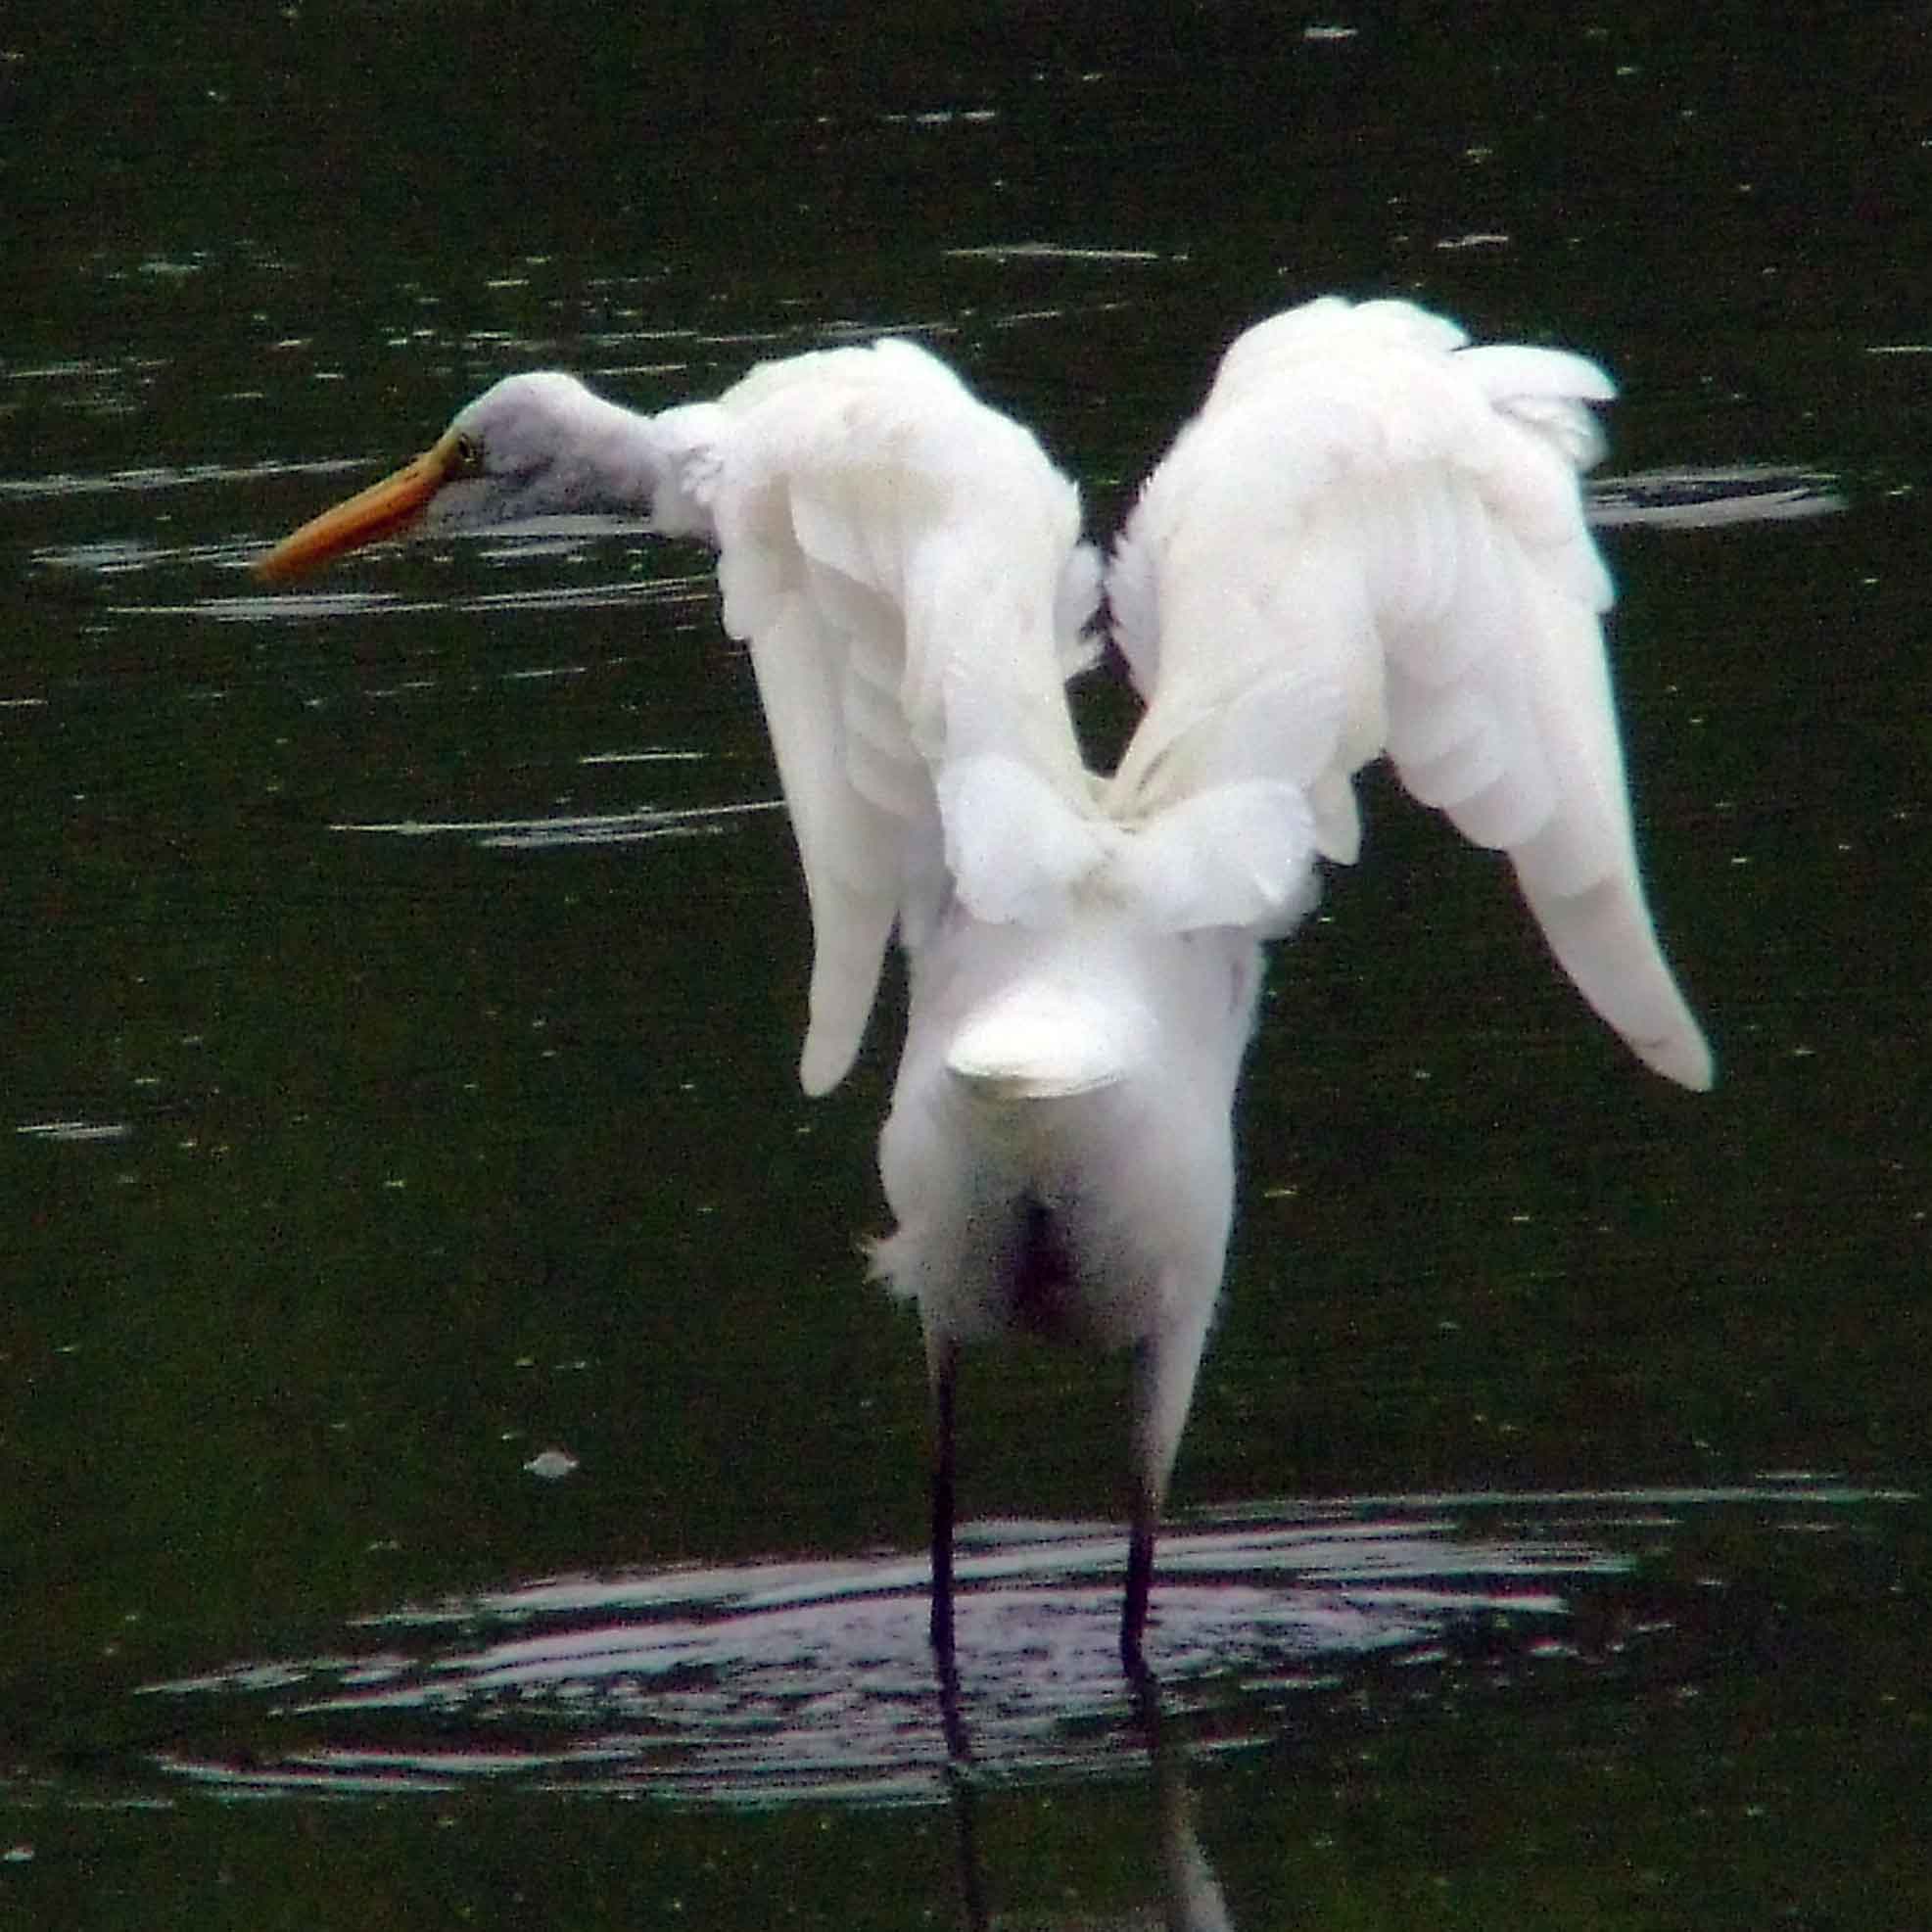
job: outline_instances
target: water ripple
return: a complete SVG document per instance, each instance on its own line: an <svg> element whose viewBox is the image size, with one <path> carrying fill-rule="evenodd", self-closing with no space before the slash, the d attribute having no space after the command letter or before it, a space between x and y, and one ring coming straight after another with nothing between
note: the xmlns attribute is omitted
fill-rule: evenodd
<svg viewBox="0 0 1932 1932"><path fill-rule="evenodd" d="M28 501L108 495L142 494L174 489L239 484L252 486L264 480L287 477L332 477L348 471L372 467L364 458L266 460L241 465L212 463L130 467L105 473L58 472L34 476L0 477L0 500Z"/></svg>
<svg viewBox="0 0 1932 1932"><path fill-rule="evenodd" d="M1848 506L1835 475L1824 471L1746 464L1705 468L1667 468L1594 480L1586 492L1589 523L1602 528L1636 526L1691 529L1801 519L1843 512Z"/></svg>
<svg viewBox="0 0 1932 1932"><path fill-rule="evenodd" d="M534 850L564 846L628 842L663 837L707 835L725 829L729 822L744 816L783 811L782 799L741 801L713 806L668 809L644 807L617 813L557 815L547 817L428 821L411 819L389 822L335 823L329 828L337 832L411 837L469 836L485 848Z"/></svg>
<svg viewBox="0 0 1932 1932"><path fill-rule="evenodd" d="M405 1605L358 1620L341 1649L315 1658L260 1661L143 1687L141 1696L173 1704L185 1727L250 1741L177 1745L155 1758L165 1772L235 1795L443 1790L488 1781L545 1791L601 1790L738 1806L828 1798L876 1803L940 1803L946 1795L947 1742L926 1636L925 1557L891 1551L858 1559L768 1562L557 1579L430 1605ZM1427 1675L1471 1655L1547 1671L1577 1657L1583 1602L1626 1591L1638 1562L1618 1540L1653 1541L1693 1512L1739 1507L1828 1529L1847 1505L1901 1499L1797 1477L1747 1488L1371 1499L1320 1507L1263 1505L1195 1517L1163 1539L1151 1655L1169 1700L1213 1713L1217 1748L1264 1741L1279 1731L1286 1703L1343 1689L1365 1672ZM1120 1774L1140 1762L1115 1645L1124 1540L1102 1526L1008 1522L977 1525L961 1544L958 1638L963 1705L982 1772L999 1780ZM1620 1628L1669 1629L1654 1605Z"/></svg>

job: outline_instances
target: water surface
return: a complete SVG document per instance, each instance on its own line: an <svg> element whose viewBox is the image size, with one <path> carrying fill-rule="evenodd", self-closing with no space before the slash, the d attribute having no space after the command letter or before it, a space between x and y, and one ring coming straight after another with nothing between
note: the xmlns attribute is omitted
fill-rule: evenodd
<svg viewBox="0 0 1932 1932"><path fill-rule="evenodd" d="M1924 1785L1928 1112L1923 1032L1926 329L1915 250L1928 170L1902 10L1786 40L1660 10L1418 34L1254 9L941 12L912 30L804 31L790 14L560 13L536 33L451 4L398 17L272 11L207 43L172 23L20 30L0 52L9 303L0 330L0 521L13 589L0 688L3 1068L0 1912L35 1924L727 1923L1111 1922L1208 1880L1234 1924L1916 1925L1932 1914L1905 1796ZM1110 1673L1120 1377L1041 1349L969 1364L964 1413L974 1549L955 1740L919 1639L923 1403L915 1332L862 1278L892 1011L846 1091L807 1104L793 1078L808 961L793 859L745 663L720 636L704 556L603 523L370 555L296 594L260 595L245 569L264 541L424 444L465 398L509 368L565 364L645 407L720 388L760 357L890 329L916 333L1039 430L1107 530L1240 325L1321 289L1414 295L1490 332L1582 349L1623 385L1591 504L1622 589L1615 655L1653 901L1720 1060L1715 1094L1677 1095L1630 1066L1551 971L1493 867L1374 783L1368 853L1275 967L1244 1107L1244 1211L1161 1572L1157 1735ZM1102 680L1082 699L1099 738L1122 711Z"/></svg>

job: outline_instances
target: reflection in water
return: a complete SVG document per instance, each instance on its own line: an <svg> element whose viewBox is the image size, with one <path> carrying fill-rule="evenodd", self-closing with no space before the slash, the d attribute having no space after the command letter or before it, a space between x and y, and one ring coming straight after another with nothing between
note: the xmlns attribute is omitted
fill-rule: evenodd
<svg viewBox="0 0 1932 1932"><path fill-rule="evenodd" d="M1147 1736L1155 1802L1165 1920L1172 1932L1224 1932L1233 1925L1220 1885L1194 1825L1193 1795L1187 1781L1184 1751L1171 1730L1157 1687L1149 1681L1139 1688L1140 1717Z"/></svg>
<svg viewBox="0 0 1932 1932"><path fill-rule="evenodd" d="M1151 1674L1142 1674L1132 1685L1134 1720L1147 1751L1153 1798L1161 1909L1157 1920L1175 1932L1229 1932L1232 1924L1221 1886L1195 1827L1193 1795L1187 1781L1185 1750L1163 1707L1160 1686ZM973 1751L957 1671L950 1660L940 1665L940 1703L949 1758L947 1783L955 1819L963 1914L970 1932L982 1932L996 1922L977 1826ZM1118 1922L1124 1927L1155 1924L1155 1914L1136 1911ZM1078 1922L1085 1927L1099 1923L1084 1913Z"/></svg>

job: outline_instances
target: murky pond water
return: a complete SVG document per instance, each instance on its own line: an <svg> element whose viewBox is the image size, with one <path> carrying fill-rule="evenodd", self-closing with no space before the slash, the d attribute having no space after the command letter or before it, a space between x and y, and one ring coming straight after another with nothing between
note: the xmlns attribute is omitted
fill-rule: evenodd
<svg viewBox="0 0 1932 1932"><path fill-rule="evenodd" d="M1912 234L1932 168L1897 12L1789 45L1653 10L1419 37L1248 10L938 13L914 29L804 34L787 15L566 14L528 31L448 6L339 23L285 10L200 47L170 27L0 32L9 300L0 326L0 523L13 588L0 703L6 1214L0 1217L0 1921L38 1925L715 1924L1123 1923L1164 1908L1199 1924L1922 1925L1932 1914L1915 1813L1932 1760L1927 1658L1928 1080L1924 1040L1927 331ZM1238 326L1319 288L1412 294L1490 333L1576 345L1624 386L1590 501L1623 592L1614 642L1652 896L1720 1060L1712 1096L1659 1092L1555 981L1490 865L1376 786L1365 861L1277 962L1244 1107L1244 1213L1156 1590L1157 1717L1116 1677L1118 1375L1043 1349L969 1364L964 1410L970 1542L957 1706L943 1704L922 1643L922 1384L914 1328L862 1280L890 1025L836 1098L808 1104L793 1077L807 966L795 868L746 665L721 638L705 558L608 522L371 555L304 593L262 596L244 571L263 541L417 447L496 373L562 364L645 406L717 390L764 354L912 329L1040 432L1107 530ZM1083 700L1098 737L1121 715L1104 680Z"/></svg>

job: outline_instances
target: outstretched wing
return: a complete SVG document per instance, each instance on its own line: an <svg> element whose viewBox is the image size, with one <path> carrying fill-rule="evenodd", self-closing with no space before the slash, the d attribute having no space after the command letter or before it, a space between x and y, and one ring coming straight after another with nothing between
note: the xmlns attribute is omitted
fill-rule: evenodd
<svg viewBox="0 0 1932 1932"><path fill-rule="evenodd" d="M801 1082L814 1095L837 1085L857 1055L895 922L915 945L975 864L998 872L1020 854L978 852L941 796L946 772L988 753L1021 786L1038 786L1076 817L1094 812L1062 687L1080 660L1098 592L1099 561L1080 542L1077 494L1022 429L976 400L943 364L910 343L893 341L810 353L762 366L715 402L672 410L655 420L674 472L656 501L660 528L707 536L717 544L726 630L748 643L811 902L815 954Z"/></svg>
<svg viewBox="0 0 1932 1932"><path fill-rule="evenodd" d="M1119 542L1107 584L1118 640L1149 708L1112 781L1110 808L1130 816L1237 780L1286 779L1307 792L1322 853L1351 863L1360 844L1352 774L1386 751L1412 795L1443 811L1472 841L1509 853L1525 899L1577 988L1649 1066L1692 1088L1711 1084L1710 1051L1661 953L1640 882L1600 621L1613 589L1583 522L1577 477L1600 447L1586 404L1613 397L1604 373L1578 355L1522 347L1468 348L1460 329L1406 304L1322 299L1257 324L1228 350L1205 404L1148 483Z"/></svg>

